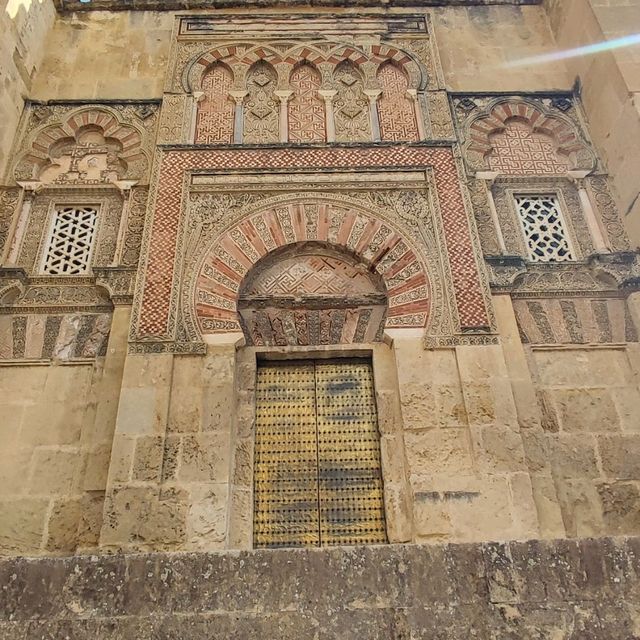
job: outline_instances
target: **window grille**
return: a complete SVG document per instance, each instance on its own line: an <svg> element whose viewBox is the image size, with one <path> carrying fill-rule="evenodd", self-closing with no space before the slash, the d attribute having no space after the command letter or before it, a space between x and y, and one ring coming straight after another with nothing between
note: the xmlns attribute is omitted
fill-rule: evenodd
<svg viewBox="0 0 640 640"><path fill-rule="evenodd" d="M94 206L59 206L55 211L51 234L45 253L42 272L53 275L76 275L86 273L89 267L93 241L95 234L98 209Z"/></svg>
<svg viewBox="0 0 640 640"><path fill-rule="evenodd" d="M524 233L530 260L534 262L555 262L570 261L575 259L563 220L558 198L553 195L527 195L515 197L516 206Z"/></svg>

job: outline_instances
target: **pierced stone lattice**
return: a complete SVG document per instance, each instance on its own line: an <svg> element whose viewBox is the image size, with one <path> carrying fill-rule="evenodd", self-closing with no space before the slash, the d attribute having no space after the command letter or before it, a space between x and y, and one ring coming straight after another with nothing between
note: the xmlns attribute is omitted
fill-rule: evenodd
<svg viewBox="0 0 640 640"><path fill-rule="evenodd" d="M261 61L252 66L247 75L247 85L248 95L245 102L244 115L244 123L243 142L248 143L264 143L279 142L279 102L275 94L277 83L277 75L272 66L265 62Z"/></svg>
<svg viewBox="0 0 640 640"><path fill-rule="evenodd" d="M392 64L383 64L378 71L377 78L382 89L382 93L378 103L378 113L382 140L395 141L414 141L418 139L418 135L414 105L407 93L408 87L408 79L401 69Z"/></svg>
<svg viewBox="0 0 640 640"><path fill-rule="evenodd" d="M568 159L558 154L551 139L544 134L532 132L527 124L517 121L510 121L503 132L490 136L492 149L487 159L490 168L503 174L520 175L555 175L567 173L569 167Z"/></svg>
<svg viewBox="0 0 640 640"><path fill-rule="evenodd" d="M233 81L232 73L221 64L215 64L207 71L202 80L202 89L205 95L203 100L198 104L195 142L204 144L213 143L233 143L234 104L229 94Z"/></svg>
<svg viewBox="0 0 640 640"><path fill-rule="evenodd" d="M77 207L61 207L56 210L53 227L50 240L46 250L42 272L53 275L76 275L86 273L89 267L92 249L93 239L95 234L97 217L97 208L89 206Z"/></svg>
<svg viewBox="0 0 640 640"><path fill-rule="evenodd" d="M562 218L558 201L555 196L516 196L515 200L525 237L530 260L534 262L555 262L570 261L574 259Z"/></svg>
<svg viewBox="0 0 640 640"><path fill-rule="evenodd" d="M318 93L321 83L321 76L310 64L304 64L293 71L289 80L294 93L289 103L289 141L294 142L322 142L326 140L325 127L325 117L324 102Z"/></svg>
<svg viewBox="0 0 640 640"><path fill-rule="evenodd" d="M336 68L334 76L336 82L337 94L334 100L334 113L336 140L340 142L352 142L371 141L371 132L369 106L369 101L364 92L364 84L362 76L354 64L347 61L342 63Z"/></svg>

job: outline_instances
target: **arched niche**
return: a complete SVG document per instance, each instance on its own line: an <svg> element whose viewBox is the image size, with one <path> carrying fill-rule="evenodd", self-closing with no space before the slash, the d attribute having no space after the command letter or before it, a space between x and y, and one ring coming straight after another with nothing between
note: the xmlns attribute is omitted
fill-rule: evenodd
<svg viewBox="0 0 640 640"><path fill-rule="evenodd" d="M343 248L320 242L303 242L289 245L273 251L258 261L245 277L240 287L237 307L240 321L247 344L259 346L294 346L367 343L380 341L383 335L388 303L386 287L381 276L368 269L366 264L354 254Z"/></svg>

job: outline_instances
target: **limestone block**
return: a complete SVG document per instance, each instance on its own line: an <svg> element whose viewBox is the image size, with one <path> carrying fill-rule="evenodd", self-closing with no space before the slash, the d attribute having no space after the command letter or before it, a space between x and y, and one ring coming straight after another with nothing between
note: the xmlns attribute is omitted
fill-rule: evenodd
<svg viewBox="0 0 640 640"><path fill-rule="evenodd" d="M602 508L599 494L592 480L576 479L556 480L557 493L567 536L574 537L585 537L602 535L604 531Z"/></svg>
<svg viewBox="0 0 640 640"><path fill-rule="evenodd" d="M201 431L203 427L202 420L203 388L201 380L203 363L202 358L186 357L175 357L171 394L171 401L169 409L168 431L181 433Z"/></svg>
<svg viewBox="0 0 640 640"><path fill-rule="evenodd" d="M525 458L522 440L519 433L501 426L487 426L485 427L470 427L471 435L474 451L474 458L478 463L479 468L486 473L497 473L522 471L526 469Z"/></svg>
<svg viewBox="0 0 640 640"><path fill-rule="evenodd" d="M541 428L529 428L520 430L520 435L522 439L523 446L526 464L530 473L550 473L548 436Z"/></svg>
<svg viewBox="0 0 640 640"><path fill-rule="evenodd" d="M117 434L114 440L112 448L108 474L108 482L110 485L130 482L135 452L136 439L126 436Z"/></svg>
<svg viewBox="0 0 640 640"><path fill-rule="evenodd" d="M241 486L241 487L232 486L230 494L230 505L228 547L234 549L249 549L252 547L253 525L253 494L252 487Z"/></svg>
<svg viewBox="0 0 640 640"><path fill-rule="evenodd" d="M598 490L602 503L604 524L608 535L637 535L640 531L640 489L637 483L625 482L614 482L598 484Z"/></svg>
<svg viewBox="0 0 640 640"><path fill-rule="evenodd" d="M558 500L555 484L552 477L548 475L531 474L531 479L532 491L537 513L540 535L544 538L559 538L565 536L565 529L560 506Z"/></svg>
<svg viewBox="0 0 640 640"><path fill-rule="evenodd" d="M164 440L162 436L143 436L135 439L135 450L132 469L132 479L135 481L160 481L162 467L164 444Z"/></svg>
<svg viewBox="0 0 640 640"><path fill-rule="evenodd" d="M408 483L403 479L399 481L391 481L385 478L384 483L384 500L386 519L386 526L388 539L390 543L402 543L411 542L413 537L413 526L412 507Z"/></svg>
<svg viewBox="0 0 640 640"><path fill-rule="evenodd" d="M189 548L210 550L222 548L224 545L227 529L228 499L228 485L224 484L190 486L189 493L189 504L186 522L186 537Z"/></svg>
<svg viewBox="0 0 640 640"><path fill-rule="evenodd" d="M597 437L598 448L604 473L606 477L622 480L629 479L640 480L640 435L606 435Z"/></svg>
<svg viewBox="0 0 640 640"><path fill-rule="evenodd" d="M241 486L250 486L253 480L253 457L254 443L253 438L236 438L234 449L235 453L233 476L233 484Z"/></svg>
<svg viewBox="0 0 640 640"><path fill-rule="evenodd" d="M640 391L637 385L624 387L611 388L610 392L618 414L622 431L636 432L640 431Z"/></svg>
<svg viewBox="0 0 640 640"><path fill-rule="evenodd" d="M508 477L511 494L511 505L514 524L512 532L514 537L519 539L539 537L540 531L538 514L533 492L533 487L530 474L521 472L519 473L511 473Z"/></svg>
<svg viewBox="0 0 640 640"><path fill-rule="evenodd" d="M610 391L605 388L588 388L584 389L572 389L554 390L551 394L560 422L561 429L565 431L596 432L609 431L616 431L620 429L619 418Z"/></svg>
<svg viewBox="0 0 640 640"><path fill-rule="evenodd" d="M482 425L493 424L496 420L496 409L492 386L488 384L471 383L462 387L466 411L468 419L470 425Z"/></svg>
<svg viewBox="0 0 640 640"><path fill-rule="evenodd" d="M72 553L76 550L78 543L78 528L81 516L82 508L81 500L77 498L54 500L52 507L51 514L48 521L46 542L45 543L46 550L54 553L59 552Z"/></svg>
<svg viewBox="0 0 640 640"><path fill-rule="evenodd" d="M19 443L19 431L24 411L24 407L20 402L20 398L15 398L13 402L4 402L0 403L0 415L2 418L0 421L0 440L4 449L12 449Z"/></svg>
<svg viewBox="0 0 640 640"><path fill-rule="evenodd" d="M234 392L233 385L229 382L212 385L205 387L202 392L204 394L203 403L203 419L202 426L203 430L222 431L227 431L231 429L234 401Z"/></svg>
<svg viewBox="0 0 640 640"><path fill-rule="evenodd" d="M473 475L473 467L469 437L465 429L439 429L435 430L406 432L404 436L410 473L414 475L430 475L435 474L443 476L466 475Z"/></svg>
<svg viewBox="0 0 640 640"><path fill-rule="evenodd" d="M76 445L80 439L84 418L85 408L78 399L74 402L68 401L48 401L45 397L37 404L25 408L22 430L20 436L21 442L24 446L51 445Z"/></svg>
<svg viewBox="0 0 640 640"><path fill-rule="evenodd" d="M230 462L230 444L229 433L208 432L204 433L183 436L180 462L177 476L179 481L190 482L204 482L225 483L229 482Z"/></svg>
<svg viewBox="0 0 640 640"><path fill-rule="evenodd" d="M106 489L111 457L111 443L95 446L85 454L85 459L84 474L82 480L82 489L86 491L103 491Z"/></svg>
<svg viewBox="0 0 640 640"><path fill-rule="evenodd" d="M25 471L29 467L29 463L32 455L32 447L15 449L5 448L0 449L0 495L4 495L9 496L26 492Z"/></svg>
<svg viewBox="0 0 640 640"><path fill-rule="evenodd" d="M101 546L113 547L127 546L138 549L159 548L177 548L184 541L186 533L186 517L188 506L188 497L186 493L178 491L167 491L163 497L159 498L157 489L130 486L112 490L105 498L104 519L100 540Z"/></svg>
<svg viewBox="0 0 640 640"><path fill-rule="evenodd" d="M158 391L154 388L123 388L120 395L120 399L118 408L117 433L133 437L140 435L152 435L159 430L159 423L162 419L158 412L162 398L158 398Z"/></svg>
<svg viewBox="0 0 640 640"><path fill-rule="evenodd" d="M0 367L0 387L3 391L3 401L10 398L19 399L26 405L37 400L43 392L47 379L49 367L32 365L33 366L23 366Z"/></svg>
<svg viewBox="0 0 640 640"><path fill-rule="evenodd" d="M21 497L17 499L0 500L0 554L33 554L39 552L43 539L45 524L49 503L47 499Z"/></svg>
<svg viewBox="0 0 640 640"><path fill-rule="evenodd" d="M451 538L452 530L452 526L448 501L443 498L442 494L435 492L430 493L418 493L414 494L414 523L417 542L434 541L445 541Z"/></svg>
<svg viewBox="0 0 640 640"><path fill-rule="evenodd" d="M559 434L549 438L548 447L550 461L554 477L565 478L596 478L600 476L600 471L597 464L596 445L594 437L586 434Z"/></svg>
<svg viewBox="0 0 640 640"><path fill-rule="evenodd" d="M82 549L91 549L97 547L99 542L100 533L103 523L104 501L104 492L99 491L93 492L86 492L81 499L80 519L78 525L78 547Z"/></svg>
<svg viewBox="0 0 640 640"><path fill-rule="evenodd" d="M495 476L485 478L480 494L474 495L452 495L449 501L449 510L452 526L452 539L458 541L468 541L480 539L489 540L501 540L510 539L516 536L517 527L512 513L509 484L506 478Z"/></svg>
<svg viewBox="0 0 640 640"><path fill-rule="evenodd" d="M40 447L34 451L31 461L29 475L29 493L39 495L71 494L78 483L82 459L77 448L68 449Z"/></svg>

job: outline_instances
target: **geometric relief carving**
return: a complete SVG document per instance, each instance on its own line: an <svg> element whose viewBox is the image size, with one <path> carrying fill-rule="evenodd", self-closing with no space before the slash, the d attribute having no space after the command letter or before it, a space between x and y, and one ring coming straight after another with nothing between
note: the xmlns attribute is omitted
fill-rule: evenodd
<svg viewBox="0 0 640 640"><path fill-rule="evenodd" d="M83 274L88 270L96 227L98 209L94 206L63 206L56 209L50 238L46 247L42 272L51 275L74 275Z"/></svg>
<svg viewBox="0 0 640 640"><path fill-rule="evenodd" d="M521 175L549 175L564 174L570 169L568 157L558 154L550 137L541 133L533 133L528 124L513 120L508 123L503 131L490 136L491 150L487 157L487 161L491 170L502 174Z"/></svg>
<svg viewBox="0 0 640 640"><path fill-rule="evenodd" d="M377 105L382 140L395 141L414 141L418 139L418 134L415 116L414 104L407 94L408 86L408 78L404 72L394 64L389 62L380 66L377 76L382 92Z"/></svg>
<svg viewBox="0 0 640 640"><path fill-rule="evenodd" d="M240 288L238 307L241 322L248 344L273 346L334 344L379 341L383 333L387 302L384 284L379 276L370 272L365 265L354 257L325 243L299 243L269 254L255 265L245 278Z"/></svg>
<svg viewBox="0 0 640 640"><path fill-rule="evenodd" d="M326 140L325 123L325 112L324 101L318 93L321 85L321 77L318 71L309 64L302 64L291 73L290 84L293 94L289 102L288 121L290 142L322 142Z"/></svg>
<svg viewBox="0 0 640 640"><path fill-rule="evenodd" d="M565 229L557 197L552 195L541 196L535 195L515 196L516 206L526 241L530 260L534 262L558 262L574 260Z"/></svg>
<svg viewBox="0 0 640 640"><path fill-rule="evenodd" d="M233 143L233 129L235 105L229 94L233 83L233 76L231 71L221 63L216 63L203 75L201 87L204 94L203 99L198 103L196 125L195 143L207 144L212 143Z"/></svg>
<svg viewBox="0 0 640 640"><path fill-rule="evenodd" d="M259 144L279 142L279 101L275 95L277 76L274 68L266 62L260 60L250 68L247 74L247 88L248 94L244 103L244 121L243 142L250 144Z"/></svg>
<svg viewBox="0 0 640 640"><path fill-rule="evenodd" d="M362 75L355 65L349 61L344 61L335 68L334 79L337 91L333 104L335 124L336 142L352 142L371 141L370 112L369 100L364 92L364 83Z"/></svg>

